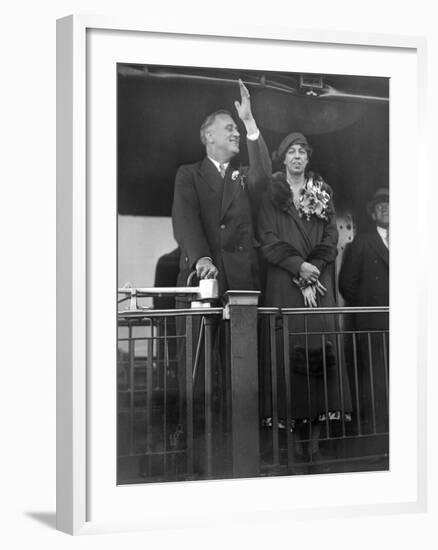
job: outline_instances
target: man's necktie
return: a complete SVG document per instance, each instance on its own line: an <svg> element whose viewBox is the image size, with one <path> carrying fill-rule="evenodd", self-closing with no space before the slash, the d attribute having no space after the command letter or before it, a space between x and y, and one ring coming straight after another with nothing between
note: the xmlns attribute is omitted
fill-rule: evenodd
<svg viewBox="0 0 438 550"><path fill-rule="evenodd" d="M222 178L226 177L225 176L226 171L226 167L225 164L221 164L223 163L219 164L219 171Z"/></svg>

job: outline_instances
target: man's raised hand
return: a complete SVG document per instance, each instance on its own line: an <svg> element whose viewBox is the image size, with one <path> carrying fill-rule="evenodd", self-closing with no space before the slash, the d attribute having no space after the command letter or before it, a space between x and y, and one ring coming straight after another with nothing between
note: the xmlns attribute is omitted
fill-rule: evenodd
<svg viewBox="0 0 438 550"><path fill-rule="evenodd" d="M239 118L245 123L253 120L253 115L252 115L250 99L250 95L248 90L241 79L238 80L241 98L240 102L236 100L234 104L238 114Z"/></svg>

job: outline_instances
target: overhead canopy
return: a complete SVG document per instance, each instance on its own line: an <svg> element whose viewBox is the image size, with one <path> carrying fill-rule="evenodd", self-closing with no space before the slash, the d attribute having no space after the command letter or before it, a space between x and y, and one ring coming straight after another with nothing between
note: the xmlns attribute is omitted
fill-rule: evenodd
<svg viewBox="0 0 438 550"><path fill-rule="evenodd" d="M338 211L351 210L361 217L364 203L376 188L389 185L389 79L373 77L334 75L307 75L292 73L206 68L150 66L118 64L118 210L122 214L157 216L170 216L175 173L179 165L200 160L205 153L199 139L199 128L206 115L218 109L227 109L234 114L234 100L239 99L238 78L242 79L250 90L253 112L270 150L274 150L285 135L292 131L300 131L307 136L313 149L311 168L319 172L334 189ZM247 157L244 139L238 161L245 165ZM244 130L236 116L242 135Z"/></svg>

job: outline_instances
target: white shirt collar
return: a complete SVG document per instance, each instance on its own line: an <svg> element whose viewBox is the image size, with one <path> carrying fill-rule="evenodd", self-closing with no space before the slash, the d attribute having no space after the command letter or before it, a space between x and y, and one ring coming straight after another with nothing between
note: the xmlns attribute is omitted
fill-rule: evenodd
<svg viewBox="0 0 438 550"><path fill-rule="evenodd" d="M227 162L221 163L208 156L209 160L213 163L218 171L219 173L220 171L220 165L222 164L225 168L226 169L228 168L229 162Z"/></svg>
<svg viewBox="0 0 438 550"><path fill-rule="evenodd" d="M376 227L377 231L382 239L383 242L387 248L389 248L388 237L388 229L378 226Z"/></svg>

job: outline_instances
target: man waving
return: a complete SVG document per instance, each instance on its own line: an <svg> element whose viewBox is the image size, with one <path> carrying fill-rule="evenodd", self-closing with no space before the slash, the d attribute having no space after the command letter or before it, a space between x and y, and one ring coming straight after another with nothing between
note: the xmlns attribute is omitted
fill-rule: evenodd
<svg viewBox="0 0 438 550"><path fill-rule="evenodd" d="M189 273L195 269L199 278L217 278L220 296L227 290L255 290L260 288L258 259L256 250L253 225L254 211L271 175L271 165L268 151L251 111L250 96L243 82L239 80L241 100L234 103L238 116L245 126L250 166L238 168L232 165L232 160L240 151L240 135L237 125L228 111L220 110L212 113L206 117L200 128L200 138L205 147L206 157L195 164L180 166L176 176L172 216L175 237L181 249L180 270L178 284L184 287Z"/></svg>

